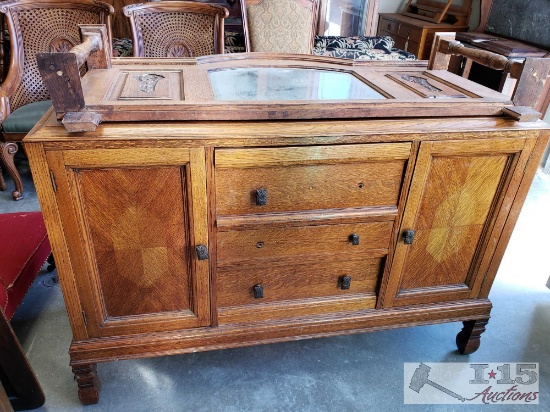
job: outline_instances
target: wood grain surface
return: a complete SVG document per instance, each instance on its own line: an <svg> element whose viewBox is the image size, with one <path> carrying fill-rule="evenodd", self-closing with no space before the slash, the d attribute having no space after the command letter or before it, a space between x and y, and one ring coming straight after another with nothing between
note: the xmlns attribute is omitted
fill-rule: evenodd
<svg viewBox="0 0 550 412"><path fill-rule="evenodd" d="M73 334L70 356L83 402L98 401L95 368L97 362L174 354L410 326L459 321L467 322L456 343L465 354L476 350L492 307L487 295L550 134L548 125L540 121L518 121L501 113L511 102L442 71L426 71L424 67L407 64L393 68L392 76L422 74L424 79L445 91L456 90L467 98L444 100L424 99L420 109L412 89L404 87L400 98L384 100L373 109L366 102L358 119L345 119L345 113L355 106L274 103L263 106L257 119L248 105L231 105L231 113L240 113L230 121L196 121L229 110L217 104L188 105L192 122L167 121L170 111L185 107L161 103L155 107L135 105L137 111L148 113L156 121L103 123L93 131L69 134L50 112L26 138L26 146L56 260ZM231 59L221 56L196 62L180 61L178 69L236 67L239 63L250 64L247 56ZM383 74L385 65L338 64L339 69L357 67L363 77L373 71L376 87L390 83L394 94L399 84ZM291 58L288 63L300 67L315 64L330 70L333 61ZM92 70L93 99L99 99L108 88ZM316 113L320 119L292 120L296 109ZM115 117L128 115L118 104L107 109ZM403 243L403 231L416 230L412 244ZM253 62L269 66L273 57L263 56ZM254 297L253 286L262 285L264 298ZM132 63L113 63L113 70L132 67ZM351 276L350 289L342 289L343 276ZM196 246L204 246L209 256L196 254ZM160 62L140 63L148 70ZM266 203L256 195L266 189Z"/></svg>

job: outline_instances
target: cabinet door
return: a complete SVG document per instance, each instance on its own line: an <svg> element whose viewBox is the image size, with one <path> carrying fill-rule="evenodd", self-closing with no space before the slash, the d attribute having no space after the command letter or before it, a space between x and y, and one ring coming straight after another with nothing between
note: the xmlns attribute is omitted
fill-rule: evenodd
<svg viewBox="0 0 550 412"><path fill-rule="evenodd" d="M534 142L532 139L494 139L481 141L447 141L422 143L419 152L390 272L386 283L381 306L385 307L464 299L477 297L483 279L494 252ZM411 244L405 238L414 231Z"/></svg>
<svg viewBox="0 0 550 412"><path fill-rule="evenodd" d="M90 337L96 337L188 328L210 324L208 260L199 260L196 253L196 245L207 245L207 226L205 158L203 149L150 149L70 150L47 153L48 162L55 177L59 207L83 312L83 321Z"/></svg>

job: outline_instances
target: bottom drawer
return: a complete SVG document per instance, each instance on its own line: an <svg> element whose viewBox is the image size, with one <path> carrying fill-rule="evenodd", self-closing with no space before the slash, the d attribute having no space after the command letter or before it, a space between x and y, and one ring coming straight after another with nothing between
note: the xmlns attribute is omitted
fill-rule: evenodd
<svg viewBox="0 0 550 412"><path fill-rule="evenodd" d="M366 309L375 307L379 280L383 271L385 256L341 261L332 261L304 264L287 265L219 267L217 271L217 287L220 324L238 322L245 322L350 310ZM255 297L254 288L263 292L263 297ZM345 289L345 277L350 277L349 288Z"/></svg>
<svg viewBox="0 0 550 412"><path fill-rule="evenodd" d="M419 43L416 42L409 39L408 42L406 37L401 37L381 30L380 33L381 36L389 36L393 38L395 42L394 47L398 49L404 50L416 55L418 58L419 52Z"/></svg>

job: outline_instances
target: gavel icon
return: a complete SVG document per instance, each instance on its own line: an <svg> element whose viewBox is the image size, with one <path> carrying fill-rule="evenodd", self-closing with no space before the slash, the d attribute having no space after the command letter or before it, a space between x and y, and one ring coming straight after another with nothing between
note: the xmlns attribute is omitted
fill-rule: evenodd
<svg viewBox="0 0 550 412"><path fill-rule="evenodd" d="M420 389L426 384L427 384L453 397L458 399L463 402L467 399L428 379L431 368L425 364L421 363L412 376L411 381L409 388L419 393Z"/></svg>

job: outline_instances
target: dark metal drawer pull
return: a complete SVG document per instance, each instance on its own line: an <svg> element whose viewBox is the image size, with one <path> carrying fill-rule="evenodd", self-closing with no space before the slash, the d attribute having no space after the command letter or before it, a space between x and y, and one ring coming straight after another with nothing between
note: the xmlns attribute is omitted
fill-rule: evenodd
<svg viewBox="0 0 550 412"><path fill-rule="evenodd" d="M349 240L352 244L353 245L359 245L360 241L360 238L358 234L354 233L349 236Z"/></svg>
<svg viewBox="0 0 550 412"><path fill-rule="evenodd" d="M207 260L209 257L208 250L206 246L204 245L199 245L197 246L196 247L196 251L198 260Z"/></svg>
<svg viewBox="0 0 550 412"><path fill-rule="evenodd" d="M404 243L407 244L412 244L413 242L416 231L414 230L405 230L403 233Z"/></svg>
<svg viewBox="0 0 550 412"><path fill-rule="evenodd" d="M267 189L257 189L256 192L256 205L261 206L263 206L267 205Z"/></svg>
<svg viewBox="0 0 550 412"><path fill-rule="evenodd" d="M342 276L341 279L341 288L342 290L346 290L350 289L351 279L351 277L349 276Z"/></svg>
<svg viewBox="0 0 550 412"><path fill-rule="evenodd" d="M264 289L262 285L255 285L253 288L254 298L256 299L260 299L264 297Z"/></svg>

